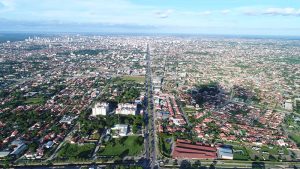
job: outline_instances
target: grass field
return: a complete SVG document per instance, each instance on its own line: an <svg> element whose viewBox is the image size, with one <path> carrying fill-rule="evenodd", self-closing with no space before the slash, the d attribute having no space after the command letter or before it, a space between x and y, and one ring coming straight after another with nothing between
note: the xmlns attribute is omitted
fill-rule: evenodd
<svg viewBox="0 0 300 169"><path fill-rule="evenodd" d="M107 144L103 149L102 147L98 153L98 155L105 156L120 156L118 157L132 156L140 154L143 148L143 137L139 136L130 136L121 138L115 139L113 139L107 143Z"/></svg>
<svg viewBox="0 0 300 169"><path fill-rule="evenodd" d="M64 145L58 153L58 158L75 159L85 159L90 158L95 147L95 145L93 144L85 144L83 145L73 144L68 143Z"/></svg>
<svg viewBox="0 0 300 169"><path fill-rule="evenodd" d="M279 153L283 153L283 154L287 155L289 154L289 150L288 152L287 148L274 146L270 147L266 146L262 146L261 151L267 152L271 155L278 155Z"/></svg>
<svg viewBox="0 0 300 169"><path fill-rule="evenodd" d="M298 145L296 146L300 146L300 135L298 134L290 134L289 137Z"/></svg>
<svg viewBox="0 0 300 169"><path fill-rule="evenodd" d="M25 104L43 104L44 103L44 99L41 97L34 97L32 98L28 98L25 102Z"/></svg>
<svg viewBox="0 0 300 169"><path fill-rule="evenodd" d="M99 132L95 131L94 132L90 137L90 139L92 139L96 140L100 138L100 136Z"/></svg>
<svg viewBox="0 0 300 169"><path fill-rule="evenodd" d="M187 113L193 113L197 110L195 108L185 107L182 109Z"/></svg>
<svg viewBox="0 0 300 169"><path fill-rule="evenodd" d="M235 146L237 145L233 146L234 153L233 156L234 160L250 160L250 156L248 151L250 151L245 148L246 147L239 146Z"/></svg>
<svg viewBox="0 0 300 169"><path fill-rule="evenodd" d="M123 76L122 79L125 80L130 80L134 81L138 83L144 83L145 81L145 77L143 76Z"/></svg>
<svg viewBox="0 0 300 169"><path fill-rule="evenodd" d="M159 147L162 154L167 157L171 157L170 156L172 149L172 143L168 140L172 140L172 136L170 135L165 134L161 133L159 135Z"/></svg>
<svg viewBox="0 0 300 169"><path fill-rule="evenodd" d="M284 158L287 157L289 154L289 152L287 148L283 147L273 146L269 146L265 145L260 148L259 150L255 150L250 147L246 146L235 145L233 146L234 152L234 160L251 160L270 161L277 161L280 156L281 153Z"/></svg>

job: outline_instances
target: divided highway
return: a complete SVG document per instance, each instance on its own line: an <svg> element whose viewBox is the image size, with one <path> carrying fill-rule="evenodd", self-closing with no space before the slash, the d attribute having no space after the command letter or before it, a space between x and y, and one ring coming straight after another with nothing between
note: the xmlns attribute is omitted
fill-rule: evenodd
<svg viewBox="0 0 300 169"><path fill-rule="evenodd" d="M157 160L157 149L156 144L157 146L156 135L156 129L155 125L156 115L153 109L153 103L154 105L153 96L152 78L151 67L151 62L149 45L147 45L146 62L147 62L146 73L146 78L145 85L146 89L145 104L146 109L145 112L145 116L146 126L145 131L146 129L145 136L145 145L146 157L149 161L149 168L153 169L154 168L159 168L159 166Z"/></svg>

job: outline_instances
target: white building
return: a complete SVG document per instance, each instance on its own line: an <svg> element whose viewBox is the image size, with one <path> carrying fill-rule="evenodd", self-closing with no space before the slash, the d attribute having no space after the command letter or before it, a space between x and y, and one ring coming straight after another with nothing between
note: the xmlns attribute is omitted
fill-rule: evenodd
<svg viewBox="0 0 300 169"><path fill-rule="evenodd" d="M120 103L119 105L118 103L118 108L116 110L116 114L127 115L136 115L137 107L137 105L135 104L126 103L124 104Z"/></svg>
<svg viewBox="0 0 300 169"><path fill-rule="evenodd" d="M285 143L283 139L279 139L278 141L277 139L277 144L280 146L286 146L288 144L286 143Z"/></svg>
<svg viewBox="0 0 300 169"><path fill-rule="evenodd" d="M72 124L73 121L77 118L79 117L77 116L73 117L73 116L64 115L63 117L59 122L59 123L63 123Z"/></svg>
<svg viewBox="0 0 300 169"><path fill-rule="evenodd" d="M94 107L92 109L92 116L103 115L105 116L108 112L109 110L109 104L107 103L96 103Z"/></svg>
<svg viewBox="0 0 300 169"><path fill-rule="evenodd" d="M284 106L285 109L288 110L293 110L293 104L292 100L286 100Z"/></svg>
<svg viewBox="0 0 300 169"><path fill-rule="evenodd" d="M128 135L128 125L124 124L117 124L112 128L111 128L113 135L114 138L119 137L123 137Z"/></svg>
<svg viewBox="0 0 300 169"><path fill-rule="evenodd" d="M218 159L231 160L233 160L233 153L232 148L224 147L218 147L217 150Z"/></svg>

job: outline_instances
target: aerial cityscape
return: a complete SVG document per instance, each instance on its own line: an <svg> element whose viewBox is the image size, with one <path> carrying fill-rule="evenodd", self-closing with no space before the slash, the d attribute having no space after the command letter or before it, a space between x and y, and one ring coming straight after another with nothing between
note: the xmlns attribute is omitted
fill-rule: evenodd
<svg viewBox="0 0 300 169"><path fill-rule="evenodd" d="M269 21L269 26L274 26L275 22L268 17L281 18L283 23L290 21L299 20L300 3L295 1L284 4L280 1L273 1L275 7L263 8L270 5L270 1L255 1L256 5L263 3L260 7L240 7L248 4L231 0L227 3L222 2L213 10L209 11L204 9L213 9L211 2L187 2L186 7L177 0L160 4L167 11L159 11L151 9L160 2L137 2L133 0L112 0L121 5L115 8L125 15L113 15L112 4L101 0L106 9L93 0L86 2L79 0L66 8L64 3L73 3L66 0L61 7L56 7L59 2L44 1L35 8L29 7L20 0L0 0L0 24L0 168L47 168L73 168L84 169L108 168L117 169L130 168L134 169L175 168L193 169L232 168L300 168L300 34L294 32L300 22L285 26L280 24L269 32L265 32L266 27L260 26L261 22ZM213 29L209 26L204 28L196 24L189 27L181 27L174 31L175 22L172 15L185 15L181 8L192 9L188 15L194 14L193 4L201 5L196 17L210 17L224 15L224 21L230 21L231 17L242 20L248 17L257 18L252 23L256 27L247 33L243 27L249 27L248 23L238 23L234 34L229 26L221 21ZM114 23L92 21L88 24L80 21L84 19L94 19L94 17L78 15L76 24L64 14L75 12L83 7L104 9L95 15L106 14ZM144 9L143 17L148 17L147 12L153 12L159 19L149 20L149 26L135 14L124 12L125 9L139 10ZM135 23L117 22L114 17L123 19L134 18ZM46 16L44 8L57 11ZM21 15L26 16L32 15L33 20L23 20ZM53 22L57 15L61 15L60 23ZM287 6L293 4L293 8L275 8L281 5ZM235 5L235 8L225 10L229 5ZM185 20L178 16L178 24ZM45 19L45 23L38 23L40 19ZM13 16L20 16L21 20L17 20ZM224 26L224 34L219 32ZM97 32L95 27L102 27ZM59 11L64 7L67 11ZM164 7L177 8L172 10ZM243 9L244 14L238 14Z"/></svg>

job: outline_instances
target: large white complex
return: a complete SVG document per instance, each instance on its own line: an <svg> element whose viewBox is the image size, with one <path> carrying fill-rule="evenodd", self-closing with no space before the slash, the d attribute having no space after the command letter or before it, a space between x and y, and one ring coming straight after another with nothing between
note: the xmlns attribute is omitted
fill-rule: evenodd
<svg viewBox="0 0 300 169"><path fill-rule="evenodd" d="M136 115L136 113L137 105L135 104L124 103L126 104L119 103L121 104L118 104L118 108L116 110L116 114L127 115Z"/></svg>
<svg viewBox="0 0 300 169"><path fill-rule="evenodd" d="M109 110L109 104L107 103L97 103L92 109L92 116L103 115L105 116L108 112Z"/></svg>
<svg viewBox="0 0 300 169"><path fill-rule="evenodd" d="M113 131L113 136L114 138L119 137L123 137L128 135L128 125L124 124L116 124L116 126L115 124L113 128L110 129Z"/></svg>
<svg viewBox="0 0 300 169"><path fill-rule="evenodd" d="M293 110L293 104L292 100L288 99L290 100L286 100L284 106L285 109L288 110Z"/></svg>
<svg viewBox="0 0 300 169"><path fill-rule="evenodd" d="M233 160L233 153L232 148L224 147L220 147L218 148L217 149L217 154L219 159L232 160Z"/></svg>

